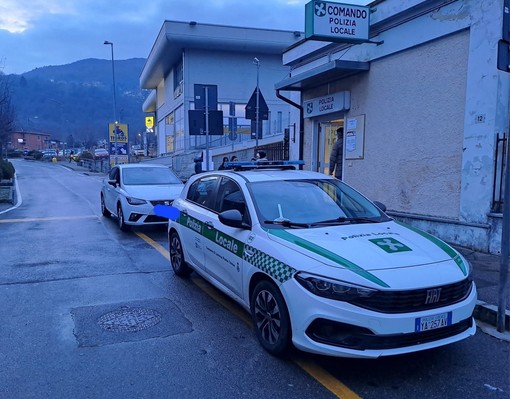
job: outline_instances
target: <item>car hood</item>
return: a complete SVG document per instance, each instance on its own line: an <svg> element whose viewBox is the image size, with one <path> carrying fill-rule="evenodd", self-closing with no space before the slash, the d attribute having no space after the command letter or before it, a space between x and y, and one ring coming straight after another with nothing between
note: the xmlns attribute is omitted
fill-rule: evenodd
<svg viewBox="0 0 510 399"><path fill-rule="evenodd" d="M320 228L298 229L268 229L269 238L298 252L329 266L338 267L347 267L354 266L371 272L373 271L400 268L406 268L454 260L460 262L458 253L445 243L429 234L393 221L382 223L354 224Z"/></svg>
<svg viewBox="0 0 510 399"><path fill-rule="evenodd" d="M124 186L124 190L127 196L148 200L164 200L168 199L173 200L179 196L184 186L183 184L175 184L171 185L134 185Z"/></svg>

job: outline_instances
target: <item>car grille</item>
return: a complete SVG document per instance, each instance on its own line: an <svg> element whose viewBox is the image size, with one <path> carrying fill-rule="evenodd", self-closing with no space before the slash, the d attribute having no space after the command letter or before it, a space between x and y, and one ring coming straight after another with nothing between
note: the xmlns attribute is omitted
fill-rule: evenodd
<svg viewBox="0 0 510 399"><path fill-rule="evenodd" d="M166 199L168 200L154 200L150 201L153 206L159 205L163 205L168 206L172 205L173 201L174 200L170 200Z"/></svg>
<svg viewBox="0 0 510 399"><path fill-rule="evenodd" d="M363 308L383 313L402 313L415 312L444 307L461 301L469 295L473 287L472 283L469 279L465 279L460 282L448 285L416 290L404 291L379 291L369 297L361 297L348 301L350 303ZM431 301L431 293L438 295Z"/></svg>
<svg viewBox="0 0 510 399"><path fill-rule="evenodd" d="M163 223L168 222L168 219L166 218L154 215L149 215L145 218L144 223Z"/></svg>

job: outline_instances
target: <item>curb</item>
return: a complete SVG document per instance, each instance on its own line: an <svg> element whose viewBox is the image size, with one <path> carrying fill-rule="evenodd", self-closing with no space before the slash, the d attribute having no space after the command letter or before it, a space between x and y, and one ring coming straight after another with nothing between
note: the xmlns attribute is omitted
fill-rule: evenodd
<svg viewBox="0 0 510 399"><path fill-rule="evenodd" d="M474 318L477 320L495 327L497 326L498 307L479 300L478 300L473 313ZM510 331L510 312L507 308L505 311L505 331Z"/></svg>

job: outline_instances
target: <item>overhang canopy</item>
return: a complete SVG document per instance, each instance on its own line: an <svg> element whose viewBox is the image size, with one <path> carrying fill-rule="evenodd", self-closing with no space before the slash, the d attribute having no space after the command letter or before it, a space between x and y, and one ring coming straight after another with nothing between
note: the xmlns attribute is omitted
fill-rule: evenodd
<svg viewBox="0 0 510 399"><path fill-rule="evenodd" d="M299 91L312 88L338 80L363 71L368 71L370 66L369 62L348 61L340 60L335 60L325 64L281 81L275 85L275 90Z"/></svg>
<svg viewBox="0 0 510 399"><path fill-rule="evenodd" d="M253 54L276 54L281 55L284 49L301 40L303 33L296 31L288 31L269 29L246 28L198 23L194 22L165 21L161 29L140 75L140 87L146 89L156 89L158 85L175 65L182 60L183 52L187 49L217 50Z"/></svg>

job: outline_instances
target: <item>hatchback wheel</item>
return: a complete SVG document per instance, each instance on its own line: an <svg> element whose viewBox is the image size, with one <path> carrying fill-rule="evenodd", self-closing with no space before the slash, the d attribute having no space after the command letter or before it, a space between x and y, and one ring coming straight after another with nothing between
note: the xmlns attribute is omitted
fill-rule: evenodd
<svg viewBox="0 0 510 399"><path fill-rule="evenodd" d="M124 215L122 209L121 205L119 203L117 210L117 212L118 224L121 231L128 231L130 228L130 226L125 223Z"/></svg>
<svg viewBox="0 0 510 399"><path fill-rule="evenodd" d="M106 208L104 200L104 197L101 193L101 207L102 215L106 217L112 216L111 215L110 211Z"/></svg>
<svg viewBox="0 0 510 399"><path fill-rule="evenodd" d="M289 314L283 297L276 285L268 281L261 281L256 286L251 297L250 305L253 323L257 337L262 346L270 353L276 356L282 356L287 352L290 346L291 338L291 332Z"/></svg>
<svg viewBox="0 0 510 399"><path fill-rule="evenodd" d="M183 251L181 242L178 235L175 231L171 233L169 242L170 258L171 263L174 273L178 276L185 277L190 275L193 270L185 263Z"/></svg>

